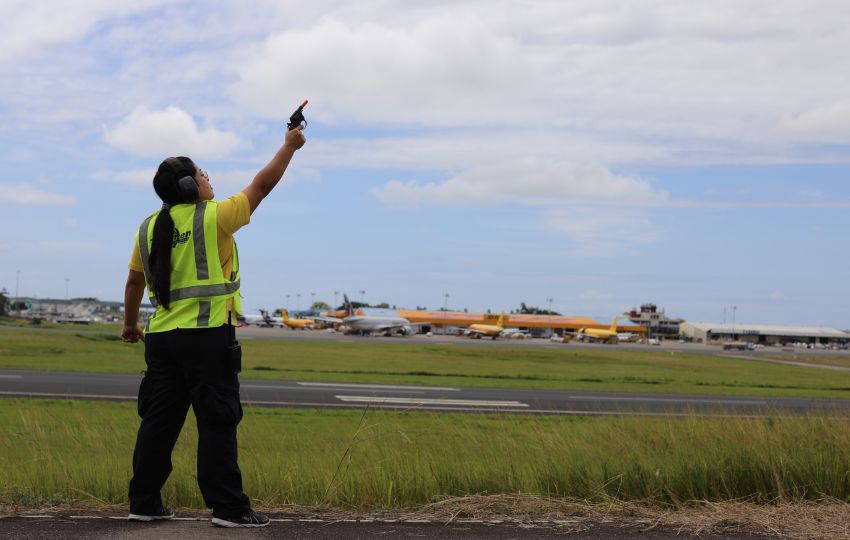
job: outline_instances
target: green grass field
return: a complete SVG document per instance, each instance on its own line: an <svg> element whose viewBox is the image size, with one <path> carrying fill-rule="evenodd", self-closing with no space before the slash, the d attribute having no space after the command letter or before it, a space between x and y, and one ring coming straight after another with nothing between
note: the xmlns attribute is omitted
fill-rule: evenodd
<svg viewBox="0 0 850 540"><path fill-rule="evenodd" d="M293 340L244 340L244 378L479 387L497 387L695 394L850 398L850 374L826 370L692 354L673 354L657 350L638 352L610 348L588 349L554 349L410 344L326 342ZM126 373L138 373L144 370L143 345L122 344L117 331L111 333L16 329L0 329L0 368Z"/></svg>
<svg viewBox="0 0 850 540"><path fill-rule="evenodd" d="M66 323L57 323L46 321L35 323L31 320L6 317L0 317L0 327L13 327L35 329L41 329L67 331L97 331L121 334L122 325L118 323L95 323L83 325L78 325Z"/></svg>
<svg viewBox="0 0 850 540"><path fill-rule="evenodd" d="M328 411L249 408L240 429L240 461L247 493L263 506L294 504L314 506L410 508L451 496L514 493L590 501L617 499L678 507L690 501L722 501L745 498L758 501L834 498L850 502L850 427L845 420L830 418L701 419L591 418L425 414L371 411ZM86 500L123 504L131 471L130 462L138 421L133 403L0 400L0 503L29 505ZM176 506L204 507L194 479L196 432L191 413L174 453L174 470L163 494L167 502Z"/></svg>

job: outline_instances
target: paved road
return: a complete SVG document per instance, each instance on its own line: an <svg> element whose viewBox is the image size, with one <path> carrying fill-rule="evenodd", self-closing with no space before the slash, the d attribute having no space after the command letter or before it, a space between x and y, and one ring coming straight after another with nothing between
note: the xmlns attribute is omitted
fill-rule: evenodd
<svg viewBox="0 0 850 540"><path fill-rule="evenodd" d="M850 400L826 399L613 393L599 393L570 391L441 387L261 380L243 379L241 386L241 397L245 405L273 407L305 407L351 409L373 408L398 410L470 412L504 412L534 414L606 415L754 415L777 414L803 415L815 412L850 416ZM136 375L0 370L0 397L32 397L131 401L136 397L141 375Z"/></svg>
<svg viewBox="0 0 850 540"><path fill-rule="evenodd" d="M703 532L697 536L672 527L653 527L651 522L642 523L608 520L597 522L582 519L542 522L511 523L502 521L456 520L448 524L435 520L381 520L275 519L268 527L260 529L226 530L213 527L207 519L174 520L154 523L130 523L118 516L92 518L88 516L53 515L41 517L19 517L0 519L0 538L34 538L46 540L76 538L122 540L155 538L160 540L207 539L268 539L272 538L370 540L376 538L413 538L462 540L589 539L611 539L640 538L646 540L679 539L724 539L728 540L765 538L761 535L740 533L724 535L714 535Z"/></svg>

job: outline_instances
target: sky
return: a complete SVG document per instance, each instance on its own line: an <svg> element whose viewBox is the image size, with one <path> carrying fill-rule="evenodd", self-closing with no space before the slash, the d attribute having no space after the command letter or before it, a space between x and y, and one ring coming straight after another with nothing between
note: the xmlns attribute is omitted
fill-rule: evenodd
<svg viewBox="0 0 850 540"><path fill-rule="evenodd" d="M690 321L720 322L733 305L739 323L850 327L850 181L850 70L846 69L850 4L843 1L463 1L241 1L78 0L70 10L65 2L0 1L0 287L23 296L122 299L133 238L141 220L160 206L150 182L162 158L187 154L209 173L218 200L242 190L282 144L287 117L306 98L307 144L295 156L281 183L237 235L243 271L242 292L246 312L349 298L406 307L509 311L525 304L605 320L648 301Z"/></svg>

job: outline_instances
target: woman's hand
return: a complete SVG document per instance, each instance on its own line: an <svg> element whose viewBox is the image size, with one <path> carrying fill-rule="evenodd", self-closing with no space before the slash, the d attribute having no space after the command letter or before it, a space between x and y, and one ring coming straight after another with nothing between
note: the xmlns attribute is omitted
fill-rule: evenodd
<svg viewBox="0 0 850 540"><path fill-rule="evenodd" d="M144 332L139 326L135 325L130 326L124 325L122 332L122 341L129 343L135 343L140 340L144 342Z"/></svg>
<svg viewBox="0 0 850 540"><path fill-rule="evenodd" d="M306 139L302 132L303 126L299 126L291 130L290 130L285 134L284 145L290 147L294 151L299 149L304 146Z"/></svg>

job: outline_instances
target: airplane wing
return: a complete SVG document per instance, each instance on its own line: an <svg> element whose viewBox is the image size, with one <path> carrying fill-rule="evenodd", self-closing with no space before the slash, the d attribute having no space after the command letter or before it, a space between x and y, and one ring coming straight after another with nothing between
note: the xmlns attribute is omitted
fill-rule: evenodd
<svg viewBox="0 0 850 540"><path fill-rule="evenodd" d="M422 323L398 323L396 324L390 324L378 326L375 331L383 331L397 329L418 327L422 326Z"/></svg>
<svg viewBox="0 0 850 540"><path fill-rule="evenodd" d="M423 325L420 323L411 323L397 323L380 325L370 330L373 332L385 332L400 331L404 335L410 335L418 332L413 328L418 328Z"/></svg>
<svg viewBox="0 0 850 540"><path fill-rule="evenodd" d="M335 317L321 316L311 316L306 318L311 319L316 322L320 322L328 324L341 324L345 321L343 319Z"/></svg>

